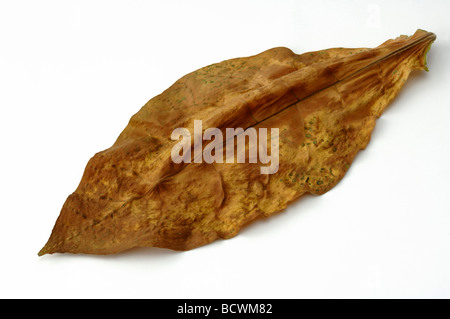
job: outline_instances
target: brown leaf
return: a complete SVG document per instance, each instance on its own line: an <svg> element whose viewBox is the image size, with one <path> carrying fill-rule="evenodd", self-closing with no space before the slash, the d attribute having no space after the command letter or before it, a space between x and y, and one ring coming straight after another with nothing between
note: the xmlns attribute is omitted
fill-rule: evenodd
<svg viewBox="0 0 450 319"><path fill-rule="evenodd" d="M209 243L219 238L234 237L243 226L260 217L275 214L305 193L324 194L341 180L358 151L366 147L376 119L400 90L412 70L426 70L425 54L436 37L431 33L419 29L412 37L402 36L372 49L360 48L352 49L336 48L297 55L287 48L274 48L254 56L229 60L202 68L181 78L168 89L149 101L132 118L113 146L90 159L78 188L67 198L49 239L38 255L60 252L100 254L111 254L135 247L148 246L187 250ZM216 142L216 151L224 150L223 162L207 163L191 149L192 163L174 163L170 153L179 140L170 140L174 128L186 128L194 134L194 120L201 120L203 131L209 128L218 128L226 135L226 128L255 129L256 137L271 145L271 139L277 137L279 142L279 166L275 174L261 174L261 168L271 166L260 159L258 163L250 163L249 154L253 149L238 150L236 145L230 148L225 140ZM226 163L225 153L234 150L233 163ZM246 163L238 163L237 158L243 154ZM271 128L278 128L278 135L271 136ZM263 128L267 128L267 136L260 135Z"/></svg>

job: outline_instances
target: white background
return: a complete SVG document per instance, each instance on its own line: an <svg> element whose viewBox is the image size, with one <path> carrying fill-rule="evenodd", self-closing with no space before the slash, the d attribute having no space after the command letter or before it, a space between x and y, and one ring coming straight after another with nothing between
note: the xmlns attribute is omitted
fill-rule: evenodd
<svg viewBox="0 0 450 319"><path fill-rule="evenodd" d="M450 36L449 1L102 1L0 1L0 92L1 120L0 193L0 297L7 298L450 298ZM37 253L47 240L64 201L76 189L89 157L110 146L140 107L183 75L203 66L230 58L252 55L276 46L287 46L297 53L334 47L373 47L401 34L413 34L418 27L436 33L437 39L428 55L429 73L416 71L377 124L368 148L359 154L344 179L332 190L320 197L307 197L298 201L281 214L249 226L233 239L220 241L188 252L175 252L158 248L137 249L117 255L97 256L60 254L38 257Z"/></svg>

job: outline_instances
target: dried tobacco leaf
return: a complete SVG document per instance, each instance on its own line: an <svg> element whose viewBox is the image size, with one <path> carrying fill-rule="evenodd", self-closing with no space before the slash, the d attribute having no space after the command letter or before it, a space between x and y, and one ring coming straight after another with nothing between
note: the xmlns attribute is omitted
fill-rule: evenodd
<svg viewBox="0 0 450 319"><path fill-rule="evenodd" d="M234 237L243 226L261 216L269 216L282 210L291 202L306 193L324 194L341 180L358 151L366 147L376 120L400 90L412 70L426 70L426 53L435 38L434 34L419 29L412 37L403 36L390 40L375 48L336 48L297 55L287 48L274 48L254 56L228 60L202 68L181 78L168 89L148 102L133 117L112 147L96 154L88 163L81 181L75 192L68 197L56 222L49 240L38 255L59 252L98 254L111 254L135 247L150 246L181 250L188 250L211 242L219 238ZM235 150L234 163L197 161L192 150L192 163L175 163L171 157L172 148L179 142L170 138L175 128L186 128L193 133L195 120L202 120L202 133L209 128L218 128L225 133L227 128L255 128L259 138L270 144L274 136L261 136L261 128L278 128L279 169L273 174L261 174L261 167L270 163L250 163L250 150ZM237 158L244 151L245 163L237 163ZM195 136L189 147L194 146Z"/></svg>

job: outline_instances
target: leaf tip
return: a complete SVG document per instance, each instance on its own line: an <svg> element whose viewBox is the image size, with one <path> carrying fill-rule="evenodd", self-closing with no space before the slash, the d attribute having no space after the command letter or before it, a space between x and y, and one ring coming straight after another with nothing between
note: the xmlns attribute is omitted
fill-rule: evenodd
<svg viewBox="0 0 450 319"><path fill-rule="evenodd" d="M44 248L43 248L38 252L38 256L40 257L46 254L46 252Z"/></svg>
<svg viewBox="0 0 450 319"><path fill-rule="evenodd" d="M431 46L437 38L435 34L422 29L418 29L416 32L416 33L420 32L421 33L427 33L426 38L428 38L428 42L429 42L427 46L423 52L422 62L423 68L426 72L429 72L429 69L427 65L427 55L431 48Z"/></svg>

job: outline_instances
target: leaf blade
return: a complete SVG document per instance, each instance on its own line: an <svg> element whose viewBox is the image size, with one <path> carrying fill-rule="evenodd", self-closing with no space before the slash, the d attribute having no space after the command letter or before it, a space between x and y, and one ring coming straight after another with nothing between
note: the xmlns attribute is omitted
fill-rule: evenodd
<svg viewBox="0 0 450 319"><path fill-rule="evenodd" d="M151 100L136 114L111 148L98 153L89 161L77 190L66 200L48 242L38 254L61 252L103 254L115 253L137 246L153 246L181 250L191 249L221 238L234 237L243 226L261 216L270 216L284 209L290 202L307 193L323 194L342 179L356 154L368 144L375 120L398 93L412 69L426 69L424 55L436 36L420 29L413 36L390 40L373 49L333 49L297 55L285 48L275 48L252 57L233 59L203 68L185 76L164 92ZM175 143L167 139L175 127L186 127L192 132L195 118L203 120L204 129L214 127L224 130L228 127L280 128L280 165L277 174L268 176L259 174L260 164L217 163L209 164L174 164L170 159L170 151Z"/></svg>

